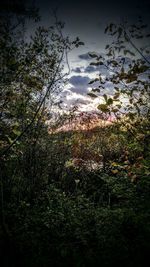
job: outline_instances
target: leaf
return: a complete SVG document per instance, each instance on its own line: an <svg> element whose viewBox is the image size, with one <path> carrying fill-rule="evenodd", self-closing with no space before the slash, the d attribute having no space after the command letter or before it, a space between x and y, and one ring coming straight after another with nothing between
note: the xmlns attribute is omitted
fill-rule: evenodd
<svg viewBox="0 0 150 267"><path fill-rule="evenodd" d="M131 182L135 182L137 178L137 175L135 173L131 178Z"/></svg>
<svg viewBox="0 0 150 267"><path fill-rule="evenodd" d="M111 64L115 67L118 66L118 62L115 60L111 60L110 63Z"/></svg>
<svg viewBox="0 0 150 267"><path fill-rule="evenodd" d="M100 104L100 106L99 104L97 108L103 112L105 112L103 113L109 112L108 106L105 104Z"/></svg>
<svg viewBox="0 0 150 267"><path fill-rule="evenodd" d="M101 61L97 62L91 62L90 65L96 66L103 65L103 62Z"/></svg>
<svg viewBox="0 0 150 267"><path fill-rule="evenodd" d="M119 88L117 87L115 87L113 88L117 91L119 91Z"/></svg>
<svg viewBox="0 0 150 267"><path fill-rule="evenodd" d="M80 45L84 45L84 42L81 42L81 41L77 44Z"/></svg>
<svg viewBox="0 0 150 267"><path fill-rule="evenodd" d="M116 168L115 170L111 170L111 171L113 174L117 174L119 172Z"/></svg>
<svg viewBox="0 0 150 267"><path fill-rule="evenodd" d="M97 78L95 79L90 81L88 84L91 84L98 81L100 80Z"/></svg>
<svg viewBox="0 0 150 267"><path fill-rule="evenodd" d="M89 56L92 58L98 58L98 55L94 53L89 53Z"/></svg>
<svg viewBox="0 0 150 267"><path fill-rule="evenodd" d="M88 93L89 96L93 98L96 98L98 96L92 93Z"/></svg>
<svg viewBox="0 0 150 267"><path fill-rule="evenodd" d="M113 99L111 98L110 97L107 101L107 105L109 105L113 104Z"/></svg>
<svg viewBox="0 0 150 267"><path fill-rule="evenodd" d="M109 27L108 25L105 29L104 33L106 34L109 28Z"/></svg>
<svg viewBox="0 0 150 267"><path fill-rule="evenodd" d="M119 109L121 108L121 105L119 104L115 106Z"/></svg>
<svg viewBox="0 0 150 267"><path fill-rule="evenodd" d="M117 164L119 163L113 162L112 161L111 166L116 167L120 164Z"/></svg>
<svg viewBox="0 0 150 267"><path fill-rule="evenodd" d="M113 97L114 100L118 99L118 98L120 95L120 93L115 93Z"/></svg>
<svg viewBox="0 0 150 267"><path fill-rule="evenodd" d="M96 92L100 93L100 89L98 88L93 88L92 91L95 92Z"/></svg>
<svg viewBox="0 0 150 267"><path fill-rule="evenodd" d="M120 111L116 108L115 108L111 110L113 111L112 112L116 113L116 112Z"/></svg>
<svg viewBox="0 0 150 267"><path fill-rule="evenodd" d="M79 179L75 179L76 186L77 185L79 185L77 184L81 181Z"/></svg>
<svg viewBox="0 0 150 267"><path fill-rule="evenodd" d="M13 127L18 127L19 125L20 124L16 121L13 125Z"/></svg>
<svg viewBox="0 0 150 267"><path fill-rule="evenodd" d="M118 38L120 38L122 34L123 30L121 27L119 27L118 32Z"/></svg>
<svg viewBox="0 0 150 267"><path fill-rule="evenodd" d="M135 54L129 50L124 49L126 50L124 50L124 55L130 54L131 56L135 56Z"/></svg>
<svg viewBox="0 0 150 267"><path fill-rule="evenodd" d="M18 130L14 129L13 132L13 133L18 136L22 133Z"/></svg>
<svg viewBox="0 0 150 267"><path fill-rule="evenodd" d="M9 143L12 144L13 142L13 140L8 136L7 136Z"/></svg>
<svg viewBox="0 0 150 267"><path fill-rule="evenodd" d="M105 93L103 96L106 102L107 102L107 95Z"/></svg>

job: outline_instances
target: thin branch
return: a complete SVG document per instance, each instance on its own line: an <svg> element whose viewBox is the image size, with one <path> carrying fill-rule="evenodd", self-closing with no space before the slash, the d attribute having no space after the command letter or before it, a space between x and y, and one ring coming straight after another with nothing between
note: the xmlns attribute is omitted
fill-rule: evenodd
<svg viewBox="0 0 150 267"><path fill-rule="evenodd" d="M13 142L3 151L2 156L6 155L9 151L16 143L16 142L22 138L22 137L27 131L33 123L39 112L45 100L49 93L52 86L56 81L55 79L61 63L64 55L64 51L63 51L59 62L55 72L54 75L54 76L49 85L47 88L46 92L34 115L31 121L25 128L21 133L21 134L17 136Z"/></svg>
<svg viewBox="0 0 150 267"><path fill-rule="evenodd" d="M133 42L127 33L124 25L122 25L123 31L124 29L124 34L126 39L132 46L141 56L150 66L150 61L146 58L140 50L139 48L138 50L138 48Z"/></svg>

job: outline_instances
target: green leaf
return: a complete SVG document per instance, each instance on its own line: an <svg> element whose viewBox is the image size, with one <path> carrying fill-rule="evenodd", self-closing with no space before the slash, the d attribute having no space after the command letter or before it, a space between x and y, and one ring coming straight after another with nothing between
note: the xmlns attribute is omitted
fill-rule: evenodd
<svg viewBox="0 0 150 267"><path fill-rule="evenodd" d="M18 136L22 133L18 130L14 129L13 132L13 133Z"/></svg>
<svg viewBox="0 0 150 267"><path fill-rule="evenodd" d="M105 93L103 96L106 102L107 102L107 95Z"/></svg>
<svg viewBox="0 0 150 267"><path fill-rule="evenodd" d="M107 105L109 105L113 104L113 99L111 98L110 97L107 101Z"/></svg>
<svg viewBox="0 0 150 267"><path fill-rule="evenodd" d="M118 99L118 98L120 95L120 93L115 93L113 97L114 100Z"/></svg>
<svg viewBox="0 0 150 267"><path fill-rule="evenodd" d="M96 92L100 93L100 89L98 88L93 88L92 91L95 92Z"/></svg>
<svg viewBox="0 0 150 267"><path fill-rule="evenodd" d="M112 112L116 113L116 112L120 111L116 108L115 108L111 110L113 111Z"/></svg>
<svg viewBox="0 0 150 267"><path fill-rule="evenodd" d="M121 107L121 105L119 104L117 105L116 105L119 110Z"/></svg>
<svg viewBox="0 0 150 267"><path fill-rule="evenodd" d="M89 96L93 98L96 98L98 96L93 93L88 93Z"/></svg>
<svg viewBox="0 0 150 267"><path fill-rule="evenodd" d="M13 140L8 136L7 136L9 143L12 144L13 142Z"/></svg>
<svg viewBox="0 0 150 267"><path fill-rule="evenodd" d="M109 112L108 106L105 104L100 104L100 106L99 104L97 108L103 112L105 112L103 113Z"/></svg>

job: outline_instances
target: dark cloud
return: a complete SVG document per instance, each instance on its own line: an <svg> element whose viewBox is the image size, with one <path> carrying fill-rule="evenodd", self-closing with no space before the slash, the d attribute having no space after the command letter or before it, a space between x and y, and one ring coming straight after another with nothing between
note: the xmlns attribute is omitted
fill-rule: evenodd
<svg viewBox="0 0 150 267"><path fill-rule="evenodd" d="M92 73L98 71L100 69L98 67L90 66L91 65L87 66L84 70L85 73Z"/></svg>
<svg viewBox="0 0 150 267"><path fill-rule="evenodd" d="M83 60L91 60L91 56L90 58L89 53L83 53L85 54L80 54L78 57Z"/></svg>
<svg viewBox="0 0 150 267"><path fill-rule="evenodd" d="M82 67L77 67L74 69L72 69L72 71L78 73L82 73Z"/></svg>
<svg viewBox="0 0 150 267"><path fill-rule="evenodd" d="M91 79L87 76L82 76L78 75L76 76L72 76L69 80L70 84L71 84L75 87L81 87L79 88L83 87L87 87L90 80Z"/></svg>
<svg viewBox="0 0 150 267"><path fill-rule="evenodd" d="M85 67L77 67L71 70L74 72L77 73L92 73L100 70L101 68L101 66L96 66L98 67L89 65L88 66L84 68ZM86 59L86 56L85 57Z"/></svg>

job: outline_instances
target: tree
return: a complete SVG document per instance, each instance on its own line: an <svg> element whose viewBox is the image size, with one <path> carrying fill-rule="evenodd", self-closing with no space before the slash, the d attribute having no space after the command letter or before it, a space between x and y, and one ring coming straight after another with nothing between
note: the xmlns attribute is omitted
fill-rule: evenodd
<svg viewBox="0 0 150 267"><path fill-rule="evenodd" d="M101 65L105 68L107 73L104 78L100 73L98 78L94 79L90 83L100 82L98 88L93 88L92 93L96 97L100 94L104 101L97 107L102 113L108 115L105 117L111 116L115 121L119 122L121 127L127 131L142 147L138 149L142 149L145 156L149 153L149 147L148 142L149 136L150 114L150 105L149 107L150 99L150 63L149 58L150 50L149 41L150 35L148 32L148 25L144 24L142 18L139 16L137 24L130 25L127 21L117 25L113 23L110 24L106 27L105 32L114 38L111 44L106 45L106 56L90 53L90 57L96 60L90 64L92 65L99 66ZM105 94L105 83L109 81L113 87L112 95ZM140 43L141 47L139 48Z"/></svg>
<svg viewBox="0 0 150 267"><path fill-rule="evenodd" d="M29 38L29 33L26 29L28 20L39 21L38 11L35 7L26 5L23 1L13 1L6 1L1 3L0 24L0 47L1 51L0 62L0 76L1 80L0 85L1 96L0 113L1 141L0 145L1 163L0 193L1 203L1 230L4 235L4 240L10 240L11 232L8 226L8 213L12 206L12 200L16 208L21 201L25 201L32 202L34 197L42 190L43 184L47 184L48 180L48 155L51 151L47 151L47 145L49 140L49 136L46 123L48 116L49 110L56 101L57 95L63 87L66 76L63 72L63 65L67 57L69 51L80 44L79 38L73 41L70 40L68 36L64 37L63 32L64 23L58 21L55 15L55 24L47 28L39 25L33 34Z"/></svg>

